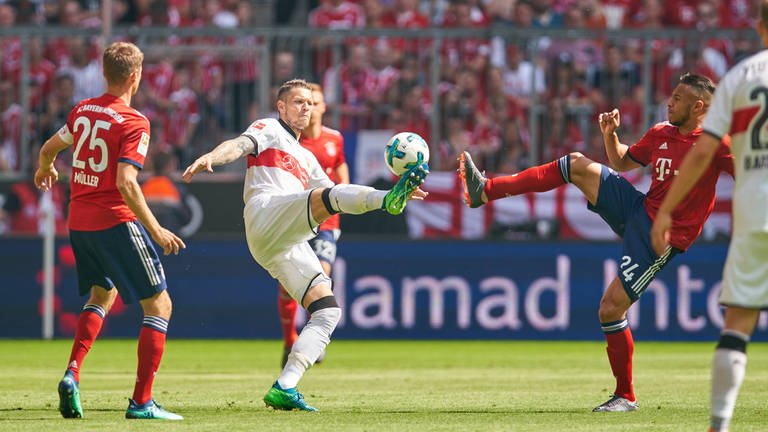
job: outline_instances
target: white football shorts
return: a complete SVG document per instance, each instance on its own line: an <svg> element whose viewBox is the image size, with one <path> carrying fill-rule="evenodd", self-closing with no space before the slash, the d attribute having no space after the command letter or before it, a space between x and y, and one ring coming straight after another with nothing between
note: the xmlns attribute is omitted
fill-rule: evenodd
<svg viewBox="0 0 768 432"><path fill-rule="evenodd" d="M248 247L255 260L270 273L272 277L278 280L292 297L300 302L308 289L320 280L328 280L318 259L308 241L316 235L317 223L311 218L309 204L310 190L292 194L280 195L260 195L252 199L245 205L244 212L245 227Z"/></svg>
<svg viewBox="0 0 768 432"><path fill-rule="evenodd" d="M720 303L727 306L736 306L755 309L768 309L768 267L767 263L768 255L768 232L748 232L746 233L736 234L732 237L724 269L722 291L720 297Z"/></svg>

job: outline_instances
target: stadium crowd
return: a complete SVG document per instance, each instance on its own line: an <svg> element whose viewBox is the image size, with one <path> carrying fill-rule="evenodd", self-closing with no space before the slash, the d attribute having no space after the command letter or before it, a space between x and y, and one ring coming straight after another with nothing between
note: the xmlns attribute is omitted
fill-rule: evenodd
<svg viewBox="0 0 768 432"><path fill-rule="evenodd" d="M707 39L705 29L750 27L755 14L748 0L444 0L115 0L112 4L113 25L135 27L249 28L256 25L293 26L334 29L520 28L551 29L701 29L699 39L652 41L652 83L642 82L643 40L565 39L505 40L499 37L442 39L441 43L438 94L431 94L430 69L432 39L427 32L418 37L348 37L342 41L342 61L335 65L331 38L313 38L308 48L276 40L271 46L271 88L296 75L324 84L331 125L345 132L367 129L411 130L422 135L439 155L436 170L454 169L455 155L468 148L477 156L478 165L491 171L513 173L528 166L531 131L529 111L535 107L543 120L539 122L540 152L533 160L548 159L570 151L583 151L599 159L604 152L594 120L596 113L619 107L628 141L644 130L643 115L646 106L661 106L657 119L665 118L664 102L681 72L701 73L717 81L732 64L754 50L756 40ZM151 119L154 150L174 155L182 167L224 136L242 131L250 120L259 117L260 97L257 84L264 67L255 48L265 42L256 36L214 36L202 31L200 36L146 37L139 41L147 53L143 84L133 104ZM0 172L15 172L25 166L21 160L21 127L29 127L29 156L33 158L42 139L58 129L76 101L101 94L103 87L98 54L102 48L100 38L66 37L30 38L29 45L29 125L21 125L20 80L23 41L6 32L0 39ZM23 26L101 27L103 18L98 0L11 0L0 3L0 29ZM439 97L439 137L432 137L432 106ZM654 100L646 103L644 90L649 83ZM537 56L531 58L531 44L535 44Z"/></svg>

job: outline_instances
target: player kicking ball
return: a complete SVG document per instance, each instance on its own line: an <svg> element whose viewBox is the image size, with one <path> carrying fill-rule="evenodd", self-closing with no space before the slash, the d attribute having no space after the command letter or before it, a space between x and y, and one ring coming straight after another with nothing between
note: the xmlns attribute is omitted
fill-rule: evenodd
<svg viewBox="0 0 768 432"><path fill-rule="evenodd" d="M599 308L600 324L606 338L608 359L616 382L615 390L607 401L594 408L595 412L636 411L638 407L632 380L632 363L634 344L626 316L630 306L639 299L655 276L675 255L684 251L695 241L713 208L715 197L715 185L721 171L733 175L733 161L726 143L721 143L698 188L690 193L672 216L675 230L664 253L659 255L652 249L650 234L654 217L685 155L702 133L701 125L715 89L714 84L702 75L684 74L667 102L668 120L652 126L638 142L631 146L620 143L616 130L620 124L619 110L600 114L599 123L611 168L595 162L580 153L572 153L552 162L525 170L516 175L487 178L478 170L467 151L460 155L459 171L463 182L467 204L471 207L478 207L492 200L530 192L544 192L571 182L582 191L588 202L588 208L600 215L623 240L623 250L619 272L603 294ZM615 171L626 171L651 165L652 182L646 195L641 193Z"/></svg>
<svg viewBox="0 0 768 432"><path fill-rule="evenodd" d="M293 345L282 372L263 398L267 406L283 410L318 411L307 403L297 389L299 380L325 350L341 317L341 310L331 289L331 280L326 274L308 241L317 235L318 225L337 213L356 214L384 210L393 215L402 213L409 199L423 200L428 194L419 188L429 172L426 162L416 165L403 175L391 190L383 191L360 185L348 184L334 185L310 151L301 146L298 140L302 131L308 126L313 105L311 86L305 81L296 79L285 82L278 91L277 100L278 119L262 119L255 122L240 136L223 142L189 166L181 176L188 182L200 171L212 172L214 167L232 162L242 157L248 157L244 188L244 214L247 242L253 258L274 277L308 312L309 320Z"/></svg>

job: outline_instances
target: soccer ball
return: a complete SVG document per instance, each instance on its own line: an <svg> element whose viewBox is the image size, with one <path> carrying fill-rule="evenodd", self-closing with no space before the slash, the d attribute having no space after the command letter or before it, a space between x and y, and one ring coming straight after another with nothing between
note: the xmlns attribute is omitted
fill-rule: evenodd
<svg viewBox="0 0 768 432"><path fill-rule="evenodd" d="M408 132L400 132L390 138L385 147L384 154L386 164L390 171L397 176L401 176L418 163L419 156L421 156L422 163L428 162L430 154L428 145L424 139L416 133Z"/></svg>

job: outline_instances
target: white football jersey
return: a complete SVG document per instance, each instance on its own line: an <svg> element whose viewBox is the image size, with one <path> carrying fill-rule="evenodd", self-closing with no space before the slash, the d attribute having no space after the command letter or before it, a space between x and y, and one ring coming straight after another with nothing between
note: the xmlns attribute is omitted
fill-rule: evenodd
<svg viewBox="0 0 768 432"><path fill-rule="evenodd" d="M264 194L272 195L279 194L289 194L319 187L330 187L334 185L317 161L314 155L299 144L297 140L277 119L265 118L252 123L243 134L256 142L256 155L252 154L247 156L247 170L244 185L244 199L246 203L254 197Z"/></svg>
<svg viewBox="0 0 768 432"><path fill-rule="evenodd" d="M735 66L726 74L717 86L712 104L709 109L702 126L705 132L720 138L727 134L731 134L731 145L734 158L733 233L761 231L768 231L768 50L764 50L746 59Z"/></svg>

